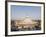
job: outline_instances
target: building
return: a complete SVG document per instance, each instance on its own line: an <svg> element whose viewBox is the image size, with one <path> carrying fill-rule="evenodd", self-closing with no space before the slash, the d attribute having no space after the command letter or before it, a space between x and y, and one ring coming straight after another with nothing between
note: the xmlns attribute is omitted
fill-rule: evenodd
<svg viewBox="0 0 46 37"><path fill-rule="evenodd" d="M36 26L37 24L38 26L38 22L33 21L31 18L27 17L23 18L21 21L21 19L19 20L15 20L15 26L19 27L18 28L18 29L27 28L32 28Z"/></svg>

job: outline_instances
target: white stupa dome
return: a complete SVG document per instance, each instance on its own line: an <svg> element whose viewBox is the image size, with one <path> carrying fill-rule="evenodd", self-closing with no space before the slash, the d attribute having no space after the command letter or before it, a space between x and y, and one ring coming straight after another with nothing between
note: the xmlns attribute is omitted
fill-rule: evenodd
<svg viewBox="0 0 46 37"><path fill-rule="evenodd" d="M25 18L23 22L26 24L31 24L32 23L32 19L28 18L26 18L26 20Z"/></svg>
<svg viewBox="0 0 46 37"><path fill-rule="evenodd" d="M32 24L32 22L33 22L31 18L27 16L27 17L24 18L22 22L22 24Z"/></svg>

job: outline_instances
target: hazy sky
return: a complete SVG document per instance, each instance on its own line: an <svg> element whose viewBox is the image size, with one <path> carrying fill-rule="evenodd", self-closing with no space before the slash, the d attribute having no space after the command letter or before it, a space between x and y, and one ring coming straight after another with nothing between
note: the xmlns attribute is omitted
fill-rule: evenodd
<svg viewBox="0 0 46 37"><path fill-rule="evenodd" d="M39 6L21 6L17 5L19 6L15 5L11 5L11 18L14 19L15 19L28 16L31 17L33 17L35 19L40 19L41 15L41 7Z"/></svg>

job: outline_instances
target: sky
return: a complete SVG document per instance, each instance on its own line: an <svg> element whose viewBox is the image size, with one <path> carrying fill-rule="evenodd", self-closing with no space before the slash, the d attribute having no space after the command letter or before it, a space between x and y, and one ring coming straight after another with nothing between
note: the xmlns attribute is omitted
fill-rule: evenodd
<svg viewBox="0 0 46 37"><path fill-rule="evenodd" d="M41 19L41 7L39 6L23 6L15 5L11 5L11 19L18 19L19 18L28 16L33 18L34 19Z"/></svg>

